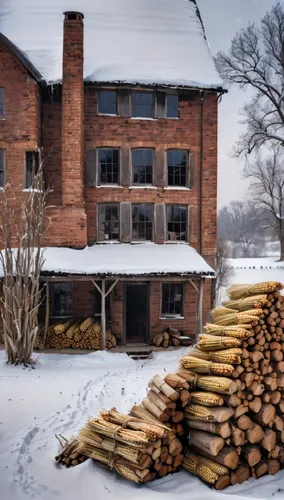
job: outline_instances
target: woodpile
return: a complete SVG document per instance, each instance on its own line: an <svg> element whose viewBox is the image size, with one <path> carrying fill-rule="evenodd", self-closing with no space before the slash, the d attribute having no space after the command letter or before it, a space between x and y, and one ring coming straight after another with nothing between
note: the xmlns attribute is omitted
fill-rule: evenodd
<svg viewBox="0 0 284 500"><path fill-rule="evenodd" d="M284 296L280 294L281 284L276 282L268 282L255 285L234 285L228 289L229 300L224 303L224 307L219 307L212 311L214 323L206 325L195 348L182 357L179 373L192 387L190 404L184 409L189 428L188 442L189 450L185 456L183 467L219 489L245 481L250 477L257 478L265 474L275 474L284 464ZM210 393L200 385L201 374L206 374L212 378ZM225 468L219 471L213 468L218 464ZM229 389L227 379L234 383ZM209 459L210 463L204 463L204 459Z"/></svg>
<svg viewBox="0 0 284 500"><path fill-rule="evenodd" d="M90 317L83 320L70 319L60 323L56 323L49 326L45 346L43 346L44 331L44 327L41 326L36 345L37 348L45 348L66 349L66 348L86 350L100 350L101 328L100 323L95 322L93 318ZM107 344L107 348L116 347L116 338L109 330L106 332Z"/></svg>
<svg viewBox="0 0 284 500"><path fill-rule="evenodd" d="M170 327L162 333L158 334L154 336L152 341L154 346L159 347L167 348L171 346L177 347L180 346L181 340L181 332L177 329Z"/></svg>

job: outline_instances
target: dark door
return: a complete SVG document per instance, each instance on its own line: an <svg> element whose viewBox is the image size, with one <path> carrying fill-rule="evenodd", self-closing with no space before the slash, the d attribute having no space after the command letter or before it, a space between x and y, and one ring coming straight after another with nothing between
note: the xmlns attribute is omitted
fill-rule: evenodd
<svg viewBox="0 0 284 500"><path fill-rule="evenodd" d="M144 343L148 342L148 284L126 284L126 343Z"/></svg>

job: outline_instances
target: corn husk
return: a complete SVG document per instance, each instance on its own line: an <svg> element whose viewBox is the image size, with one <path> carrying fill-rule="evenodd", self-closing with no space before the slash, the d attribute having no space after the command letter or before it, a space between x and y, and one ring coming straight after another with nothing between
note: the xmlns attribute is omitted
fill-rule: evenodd
<svg viewBox="0 0 284 500"><path fill-rule="evenodd" d="M199 477L205 481L211 484L215 484L219 476L216 472L215 472L205 463L200 460L199 456L194 453L190 451L187 451L182 464L182 467L191 473Z"/></svg>
<svg viewBox="0 0 284 500"><path fill-rule="evenodd" d="M218 336L203 334L202 333L199 337L199 341L196 345L200 350L205 351L210 351L224 349L234 347L239 347L242 345L242 341L236 338Z"/></svg>
<svg viewBox="0 0 284 500"><path fill-rule="evenodd" d="M207 334L221 336L233 337L243 339L252 336L252 334L250 330L251 329L251 325L245 325L249 329L245 329L243 325L225 326L207 323L204 328L204 329Z"/></svg>
<svg viewBox="0 0 284 500"><path fill-rule="evenodd" d="M180 363L182 368L188 369L196 373L218 375L223 375L227 376L231 375L234 370L233 366L229 364L219 363L214 363L213 361L203 360L203 359L188 355L184 355L181 359Z"/></svg>
<svg viewBox="0 0 284 500"><path fill-rule="evenodd" d="M236 325L244 323L253 325L257 324L258 320L258 315L259 317L262 313L262 309L253 309L246 311L237 313L236 310L233 314L223 315L215 319L215 323L223 326Z"/></svg>
<svg viewBox="0 0 284 500"><path fill-rule="evenodd" d="M122 414L116 411L115 408L109 411L101 410L100 414L101 418L112 423L119 425L123 425L124 428L128 427L134 430L144 431L149 437L153 437L157 439L165 438L168 433L168 428L160 424L156 424L153 422L149 422L136 417Z"/></svg>
<svg viewBox="0 0 284 500"><path fill-rule="evenodd" d="M283 285L279 282L275 281L271 281L269 282L263 282L251 285L243 284L239 284L231 285L227 290L227 294L230 300L237 300L251 295L264 294L268 294L273 292L279 290L283 289Z"/></svg>
<svg viewBox="0 0 284 500"><path fill-rule="evenodd" d="M200 405L205 406L214 407L219 406L223 406L224 404L224 399L218 394L211 392L205 392L193 391L191 394L191 403Z"/></svg>
<svg viewBox="0 0 284 500"><path fill-rule="evenodd" d="M236 364L240 364L241 360L242 348L232 348L218 351L206 352L208 351L202 351L198 349L195 349L189 352L186 356L190 356L209 361L213 361L216 363L227 363L231 365Z"/></svg>
<svg viewBox="0 0 284 500"><path fill-rule="evenodd" d="M195 389L197 387L205 391L214 392L222 394L232 394L238 391L238 385L235 381L231 379L226 377L210 376L205 376L199 375L189 370L181 368L177 370L177 374L186 380L189 384L191 389Z"/></svg>
<svg viewBox="0 0 284 500"><path fill-rule="evenodd" d="M267 295L261 294L263 295L257 295L245 297L242 298L237 300L232 300L224 301L222 305L226 308L230 308L231 310L246 311L255 308L263 308L266 304L268 300Z"/></svg>

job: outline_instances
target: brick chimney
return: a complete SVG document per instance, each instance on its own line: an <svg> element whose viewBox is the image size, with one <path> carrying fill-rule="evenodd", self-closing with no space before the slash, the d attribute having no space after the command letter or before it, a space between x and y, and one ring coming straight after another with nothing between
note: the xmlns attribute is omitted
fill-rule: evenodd
<svg viewBox="0 0 284 500"><path fill-rule="evenodd" d="M83 64L83 14L78 12L70 11L64 13L63 63L62 94L62 207L83 208L83 184L84 186L83 169L84 134L83 130L84 110Z"/></svg>

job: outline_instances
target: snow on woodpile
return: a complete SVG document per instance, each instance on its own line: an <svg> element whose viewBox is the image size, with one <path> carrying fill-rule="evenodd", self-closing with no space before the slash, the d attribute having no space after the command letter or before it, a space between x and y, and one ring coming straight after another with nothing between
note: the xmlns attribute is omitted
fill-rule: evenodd
<svg viewBox="0 0 284 500"><path fill-rule="evenodd" d="M222 86L222 82L218 74L205 37L203 28L195 2L190 0L35 0L1 0L0 5L0 31L23 51L48 82L61 81L62 75L63 11L76 10L84 13L84 77L86 81L135 83L146 84L162 84L176 86L191 86L199 88L217 88Z"/></svg>

